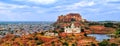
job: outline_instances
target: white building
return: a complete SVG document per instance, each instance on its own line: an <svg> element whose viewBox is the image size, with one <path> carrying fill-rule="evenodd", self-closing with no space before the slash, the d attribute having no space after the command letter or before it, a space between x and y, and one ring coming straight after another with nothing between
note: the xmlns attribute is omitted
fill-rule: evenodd
<svg viewBox="0 0 120 46"><path fill-rule="evenodd" d="M47 32L46 31L45 36L58 36L58 33L53 33Z"/></svg>
<svg viewBox="0 0 120 46"><path fill-rule="evenodd" d="M81 31L81 27L75 27L74 23L72 23L70 27L64 27L64 32L67 33L80 33Z"/></svg>

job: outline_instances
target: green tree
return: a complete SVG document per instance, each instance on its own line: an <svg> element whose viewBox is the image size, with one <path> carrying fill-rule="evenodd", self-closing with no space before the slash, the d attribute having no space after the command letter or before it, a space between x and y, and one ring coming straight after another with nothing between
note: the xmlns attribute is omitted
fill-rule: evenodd
<svg viewBox="0 0 120 46"><path fill-rule="evenodd" d="M60 26L56 26L56 28L60 28Z"/></svg>
<svg viewBox="0 0 120 46"><path fill-rule="evenodd" d="M87 37L87 34L85 32L84 36Z"/></svg>
<svg viewBox="0 0 120 46"><path fill-rule="evenodd" d="M116 38L120 36L120 29L117 29L115 33L115 36Z"/></svg>
<svg viewBox="0 0 120 46"><path fill-rule="evenodd" d="M59 33L55 30L53 30L54 33Z"/></svg>
<svg viewBox="0 0 120 46"><path fill-rule="evenodd" d="M81 29L81 32L84 32L84 29Z"/></svg>
<svg viewBox="0 0 120 46"><path fill-rule="evenodd" d="M91 46L97 46L95 44L91 44Z"/></svg>
<svg viewBox="0 0 120 46"><path fill-rule="evenodd" d="M68 44L69 43L65 42L64 41L63 46L68 46Z"/></svg>
<svg viewBox="0 0 120 46"><path fill-rule="evenodd" d="M37 36L36 38L35 36L34 40L38 40Z"/></svg>
<svg viewBox="0 0 120 46"><path fill-rule="evenodd" d="M101 42L100 41L99 46L109 46L109 42L106 40L105 40Z"/></svg>
<svg viewBox="0 0 120 46"><path fill-rule="evenodd" d="M77 46L74 44L72 44L72 46Z"/></svg>
<svg viewBox="0 0 120 46"><path fill-rule="evenodd" d="M55 46L55 42L53 41L51 42L52 46Z"/></svg>
<svg viewBox="0 0 120 46"><path fill-rule="evenodd" d="M117 44L113 43L111 43L111 46L119 46Z"/></svg>
<svg viewBox="0 0 120 46"><path fill-rule="evenodd" d="M41 35L44 35L44 32L41 32Z"/></svg>
<svg viewBox="0 0 120 46"><path fill-rule="evenodd" d="M44 42L37 40L36 43L38 45L42 44Z"/></svg>
<svg viewBox="0 0 120 46"><path fill-rule="evenodd" d="M115 34L118 35L120 34L120 29L117 29Z"/></svg>
<svg viewBox="0 0 120 46"><path fill-rule="evenodd" d="M105 23L104 26L107 27L113 27L114 24L112 23Z"/></svg>
<svg viewBox="0 0 120 46"><path fill-rule="evenodd" d="M64 32L64 28L60 28L62 29L58 32L61 32L59 33Z"/></svg>

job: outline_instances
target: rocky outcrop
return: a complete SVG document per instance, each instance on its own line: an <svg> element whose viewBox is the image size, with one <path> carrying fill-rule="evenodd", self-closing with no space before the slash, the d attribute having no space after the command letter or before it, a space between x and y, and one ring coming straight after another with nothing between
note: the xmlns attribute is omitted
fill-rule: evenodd
<svg viewBox="0 0 120 46"><path fill-rule="evenodd" d="M76 13L70 13L66 15L62 15L58 17L57 23L65 22L78 21L82 21L83 20L80 14Z"/></svg>
<svg viewBox="0 0 120 46"><path fill-rule="evenodd" d="M54 23L55 26L57 26L57 28L61 28L66 26L70 26L71 23L74 22L74 25L78 27L79 26L84 26L84 23L86 20L82 18L80 14L76 13L70 13L66 15L62 15L58 17L57 22Z"/></svg>

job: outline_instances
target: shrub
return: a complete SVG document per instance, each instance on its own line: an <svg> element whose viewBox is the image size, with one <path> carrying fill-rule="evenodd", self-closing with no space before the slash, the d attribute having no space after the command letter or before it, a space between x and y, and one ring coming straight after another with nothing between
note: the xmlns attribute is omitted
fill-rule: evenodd
<svg viewBox="0 0 120 46"><path fill-rule="evenodd" d="M111 46L119 46L117 44L113 43L111 43Z"/></svg>
<svg viewBox="0 0 120 46"><path fill-rule="evenodd" d="M107 40L105 40L101 42L100 41L99 46L109 46L109 44Z"/></svg>

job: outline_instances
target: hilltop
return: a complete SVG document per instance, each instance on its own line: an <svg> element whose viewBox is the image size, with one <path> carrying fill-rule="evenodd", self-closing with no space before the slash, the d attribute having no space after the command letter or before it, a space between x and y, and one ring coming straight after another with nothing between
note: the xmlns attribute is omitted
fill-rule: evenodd
<svg viewBox="0 0 120 46"><path fill-rule="evenodd" d="M70 13L68 14L59 16L57 20L54 24L54 26L58 28L62 28L66 26L70 26L71 23L74 22L75 26L84 26L86 21L86 20L82 18L80 14L76 13Z"/></svg>

